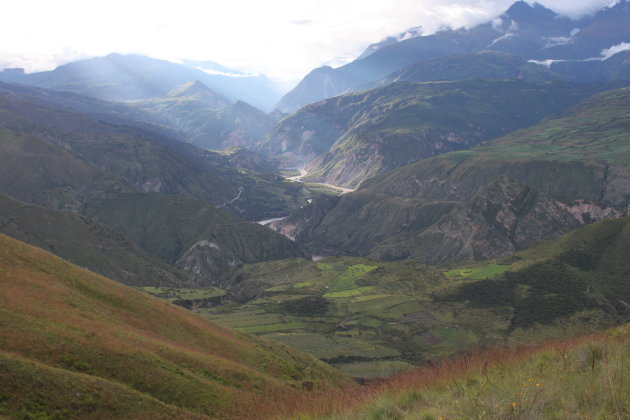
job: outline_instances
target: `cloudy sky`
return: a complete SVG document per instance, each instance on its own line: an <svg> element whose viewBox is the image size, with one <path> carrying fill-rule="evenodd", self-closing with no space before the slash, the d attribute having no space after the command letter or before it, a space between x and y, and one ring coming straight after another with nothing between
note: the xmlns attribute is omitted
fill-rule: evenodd
<svg viewBox="0 0 630 420"><path fill-rule="evenodd" d="M67 0L8 0L3 3L0 30L0 68L23 67L32 72L46 70L77 59L108 54L112 52L145 54L153 57L176 61L183 59L210 60L249 72L266 74L277 79L290 81L298 79L310 70L323 64L338 65L355 58L369 44L390 35L395 35L410 27L422 25L425 33L430 33L444 26L470 26L489 20L506 10L514 0L203 0L111 0L107 1ZM592 12L608 4L611 0L541 0L542 4L564 15L575 17Z"/></svg>

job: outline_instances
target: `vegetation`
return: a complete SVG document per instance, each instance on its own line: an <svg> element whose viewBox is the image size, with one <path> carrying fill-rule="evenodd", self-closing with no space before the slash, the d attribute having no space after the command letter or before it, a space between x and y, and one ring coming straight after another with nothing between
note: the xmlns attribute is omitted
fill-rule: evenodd
<svg viewBox="0 0 630 420"><path fill-rule="evenodd" d="M290 240L260 225L245 221L218 210L213 206L202 201L158 193L113 194L106 198L94 200L84 207L84 212L96 220L129 237L147 251L189 273L196 285L204 286L216 285L230 272L243 263L252 263L260 261L303 256L303 252Z"/></svg>
<svg viewBox="0 0 630 420"><path fill-rule="evenodd" d="M502 250L504 255L527 248L539 241L565 233L582 223L589 223L607 217L623 215L628 207L630 178L628 146L630 122L626 108L630 95L630 87L599 93L559 116L469 150L448 153L396 169L366 181L355 193L345 195L335 201L319 198L278 224L312 254L346 254L394 260L417 257L422 262L443 263L452 260L497 258L484 250Z"/></svg>
<svg viewBox="0 0 630 420"><path fill-rule="evenodd" d="M361 389L351 388L346 391L323 395L318 398L293 401L283 400L276 403L276 413L270 411L269 418L298 419L348 419L436 420L443 419L574 419L579 418L624 419L630 416L630 403L627 379L630 374L630 367L626 360L630 355L630 328L626 325L601 334L564 341L554 341L531 347L503 347L441 361L429 366L414 369Z"/></svg>
<svg viewBox="0 0 630 420"><path fill-rule="evenodd" d="M377 174L446 152L470 148L480 143L530 125L559 112L600 90L606 89L605 84L600 86L557 82L538 84L529 84L522 81L494 80L464 80L449 82L397 82L375 89L346 94L307 106L278 123L261 142L260 146L264 151L294 161L309 161L309 173L304 179L353 188ZM540 66L527 65L535 69Z"/></svg>
<svg viewBox="0 0 630 420"><path fill-rule="evenodd" d="M86 217L67 211L58 211L20 202L0 194L0 232L14 238L45 249L75 264L122 283L132 285L159 285L175 287L181 287L190 282L189 276L184 272L173 267L142 249L126 237Z"/></svg>
<svg viewBox="0 0 630 420"><path fill-rule="evenodd" d="M234 169L229 158L181 142L177 134L163 127L149 124L150 114L118 104L112 104L76 95L22 88L3 85L0 101L0 118L3 128L0 132L0 192L24 201L58 209L81 210L81 206L95 197L100 198L104 193L135 192L162 192L201 200L217 205L228 203L224 209L252 220L281 216L305 203L305 191L300 184L285 181L278 176ZM240 155L242 164L252 158ZM92 115L102 115L96 120Z"/></svg>
<svg viewBox="0 0 630 420"><path fill-rule="evenodd" d="M167 418L243 418L241 402L266 394L299 394L305 383L312 389L323 389L348 383L341 375L312 358L277 344L231 331L204 320L191 312L81 269L42 250L0 234L0 393L0 417L37 419L148 417Z"/></svg>
<svg viewBox="0 0 630 420"><path fill-rule="evenodd" d="M236 272L232 283L226 285L230 296L238 302L224 301L196 309L200 314L227 326L263 336L312 354L358 379L368 379L400 369L473 349L513 341L534 343L554 337L565 337L609 327L628 321L630 313L623 303L630 301L627 277L629 267L622 255L630 245L630 217L599 222L506 258L454 267L437 268L412 262L386 262L347 257L326 258L316 262L301 260L282 260L246 266ZM575 255L586 256L576 263Z"/></svg>

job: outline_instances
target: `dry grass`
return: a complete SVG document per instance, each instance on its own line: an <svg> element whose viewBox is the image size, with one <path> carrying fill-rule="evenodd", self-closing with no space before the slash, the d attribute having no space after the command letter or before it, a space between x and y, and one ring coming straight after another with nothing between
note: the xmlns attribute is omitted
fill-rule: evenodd
<svg viewBox="0 0 630 420"><path fill-rule="evenodd" d="M623 384L624 375L629 377L628 363L624 364L624 352L628 356L630 326L626 326L608 332L534 346L508 347L496 347L474 354L468 354L450 358L405 372L389 379L362 386L349 387L342 392L329 392L307 395L275 396L260 402L249 410L259 416L251 418L284 419L417 419L521 419L630 419L629 383Z"/></svg>

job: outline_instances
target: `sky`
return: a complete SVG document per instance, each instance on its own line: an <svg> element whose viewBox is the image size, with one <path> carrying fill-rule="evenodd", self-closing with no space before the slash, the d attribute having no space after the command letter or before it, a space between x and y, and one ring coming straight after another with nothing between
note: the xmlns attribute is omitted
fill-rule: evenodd
<svg viewBox="0 0 630 420"><path fill-rule="evenodd" d="M136 53L177 62L184 59L209 60L250 73L265 74L274 79L288 83L298 80L311 70L322 65L338 66L354 59L371 43L402 32L411 27L422 26L425 35L445 27L470 27L496 17L508 8L514 0L193 0L162 1L158 0L3 0L0 27L0 68L23 67L29 72L48 70L71 61L113 53ZM611 0L541 0L542 4L558 13L574 18L593 12L608 4Z"/></svg>

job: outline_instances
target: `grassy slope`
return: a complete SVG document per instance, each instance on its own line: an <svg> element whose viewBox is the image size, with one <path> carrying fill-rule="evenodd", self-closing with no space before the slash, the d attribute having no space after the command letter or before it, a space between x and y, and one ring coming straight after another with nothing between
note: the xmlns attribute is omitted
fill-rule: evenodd
<svg viewBox="0 0 630 420"><path fill-rule="evenodd" d="M0 414L12 418L118 418L135 413L140 417L187 418L243 416L239 412L240 404L267 392L291 393L305 381L322 388L345 382L338 374L311 358L282 346L227 330L205 320L190 312L83 270L42 250L0 235L0 366Z"/></svg>
<svg viewBox="0 0 630 420"><path fill-rule="evenodd" d="M42 248L73 263L124 284L141 285L183 286L190 282L188 275L182 271L176 269L144 251L126 237L101 224L72 212L53 210L20 202L0 194L0 232L17 239Z"/></svg>
<svg viewBox="0 0 630 420"><path fill-rule="evenodd" d="M503 419L522 420L547 419L570 420L582 418L599 419L624 419L630 417L630 402L627 379L630 374L630 365L626 362L630 354L630 327L626 325L603 333L565 341L552 341L539 346L514 348L498 348L476 354L457 357L401 374L386 381L360 389L352 388L344 392L338 392L313 399L287 400L277 402L269 418L311 420L317 419L342 420L390 420Z"/></svg>
<svg viewBox="0 0 630 420"><path fill-rule="evenodd" d="M216 283L217 280L243 263L251 263L269 260L303 256L303 252L290 240L281 235L255 223L245 221L218 210L203 201L156 193L137 193L135 194L122 194L94 200L84 208L85 213L96 220L129 237L147 251L169 263L174 264L190 273L196 281L202 284ZM202 241L208 242L206 246L194 246Z"/></svg>
<svg viewBox="0 0 630 420"><path fill-rule="evenodd" d="M598 199L606 204L623 206L624 191L618 190L627 186L627 163L630 158L628 142L628 127L630 123L630 116L627 111L627 104L630 97L630 88L623 88L597 94L565 112L561 116L513 133L485 145L468 150L450 153L394 171L367 183L364 189L379 192L386 190L391 194L412 197L419 193L433 198L438 194L451 191L410 188L410 181L402 182L410 177L420 180L429 172L444 179L447 188L457 185L470 195L500 174L508 174L541 191L570 200L580 198L593 200ZM608 178L603 179L606 166L608 169ZM601 189L602 183L609 188Z"/></svg>
<svg viewBox="0 0 630 420"><path fill-rule="evenodd" d="M347 257L327 258L317 262L294 260L270 262L244 267L237 272L230 293L240 304L226 304L198 310L201 314L228 326L261 335L295 347L331 363L350 375L360 378L383 376L413 363L439 358L472 348L481 347L511 340L533 342L548 338L574 335L585 331L605 328L628 320L630 315L624 303L630 301L629 275L630 265L624 255L630 247L630 218L604 221L578 229L568 234L507 258L462 266L441 268L426 266L412 262L386 262Z"/></svg>

